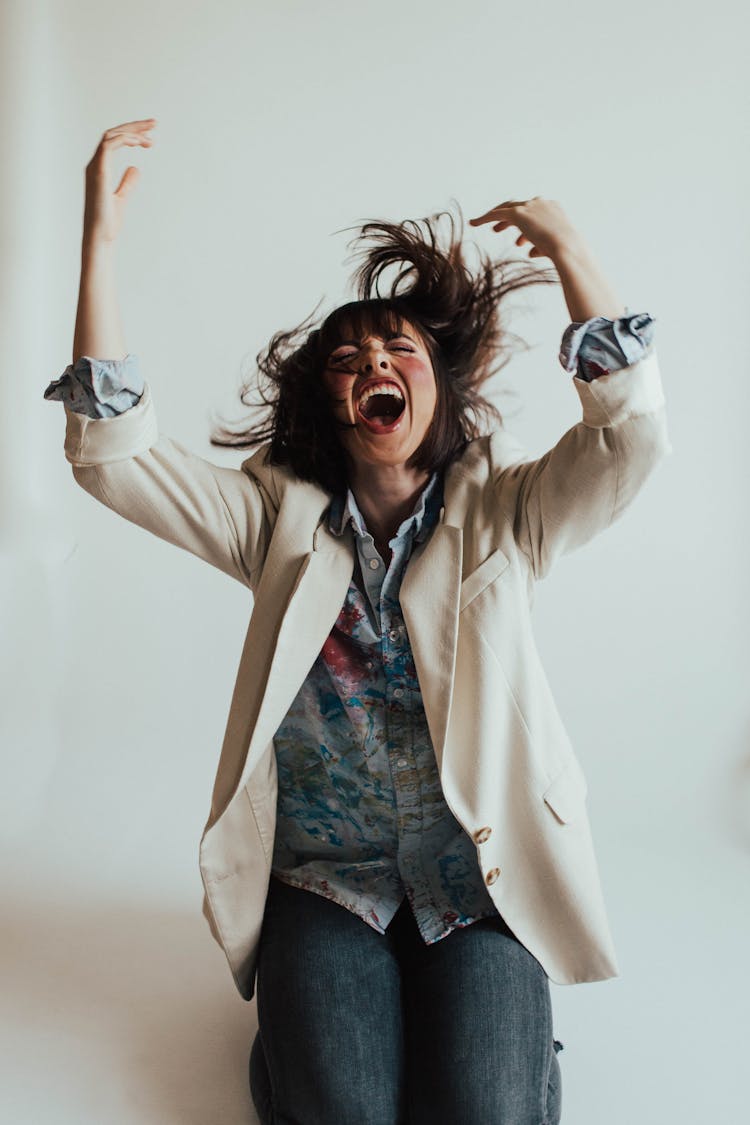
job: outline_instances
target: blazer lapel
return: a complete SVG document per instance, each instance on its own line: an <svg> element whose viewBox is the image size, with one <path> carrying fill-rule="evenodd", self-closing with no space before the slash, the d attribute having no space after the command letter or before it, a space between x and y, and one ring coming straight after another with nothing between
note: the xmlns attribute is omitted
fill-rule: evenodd
<svg viewBox="0 0 750 1125"><path fill-rule="evenodd" d="M266 687L242 766L213 811L211 823L215 823L255 769L321 649L341 609L353 572L355 552L353 532L349 526L339 538L331 533L324 519L313 535L313 549L302 560L298 576L280 626L266 681ZM462 563L461 499L454 483L458 476L454 468L446 482L445 507L431 536L415 550L406 568L400 591L400 601L409 637L437 764L441 766L452 696L455 666ZM456 523L444 521L446 513Z"/></svg>
<svg viewBox="0 0 750 1125"><path fill-rule="evenodd" d="M428 725L438 766L441 765L451 703L455 664L462 561L462 528L443 523L441 514L441 521L427 540L414 554L407 565L400 591L400 601L415 663Z"/></svg>
<svg viewBox="0 0 750 1125"><path fill-rule="evenodd" d="M346 529L340 538L332 535L325 524L320 524L314 536L313 549L302 561L298 577L280 627L266 682L266 688L240 778L226 802L227 806L235 793L245 785L258 760L271 740L319 653L341 609L353 573L354 557L352 529Z"/></svg>

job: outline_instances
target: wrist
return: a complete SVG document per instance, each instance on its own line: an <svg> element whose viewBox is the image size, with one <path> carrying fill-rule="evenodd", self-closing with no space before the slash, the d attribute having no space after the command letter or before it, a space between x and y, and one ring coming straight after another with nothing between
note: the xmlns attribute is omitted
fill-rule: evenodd
<svg viewBox="0 0 750 1125"><path fill-rule="evenodd" d="M613 320L625 315L625 307L597 263L589 247L583 241L565 243L553 260L561 282L570 317L573 322L583 322L595 317L602 317Z"/></svg>
<svg viewBox="0 0 750 1125"><path fill-rule="evenodd" d="M552 258L554 264L557 269L572 269L591 268L594 264L593 254L589 246L582 237L578 236L574 238L567 238L556 245Z"/></svg>

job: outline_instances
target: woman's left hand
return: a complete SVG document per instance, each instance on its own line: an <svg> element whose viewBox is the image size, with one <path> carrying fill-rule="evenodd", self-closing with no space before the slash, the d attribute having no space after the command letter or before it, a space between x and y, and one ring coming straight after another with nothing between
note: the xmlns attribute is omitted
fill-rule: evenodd
<svg viewBox="0 0 750 1125"><path fill-rule="evenodd" d="M468 220L473 227L492 222L494 231L500 231L510 226L515 226L521 231L515 245L532 244L528 257L548 257L554 261L564 252L582 245L583 240L566 215L558 202L537 196L525 201L507 200L478 217Z"/></svg>

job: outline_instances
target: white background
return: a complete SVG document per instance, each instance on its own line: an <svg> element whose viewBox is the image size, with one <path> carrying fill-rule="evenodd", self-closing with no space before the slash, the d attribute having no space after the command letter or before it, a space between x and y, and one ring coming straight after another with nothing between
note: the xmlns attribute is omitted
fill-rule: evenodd
<svg viewBox="0 0 750 1125"><path fill-rule="evenodd" d="M78 278L84 169L106 127L155 116L154 149L118 153L117 179L129 162L142 168L117 255L125 338L151 384L162 430L217 463L238 465L245 455L209 446L210 411L235 416L239 378L274 331L348 298L345 228L367 218L418 218L458 200L467 218L506 198L557 198L586 238L629 311L653 314L675 448L619 524L558 566L537 592L536 634L560 709L588 777L590 813L622 976L608 983L552 989L568 1125L698 1125L739 1121L746 1111L748 868L750 841L750 719L747 698L747 518L748 303L747 14L741 4L447 3L246 2L5 0L2 42L2 443L2 853L2 1119L15 1122L198 1125L254 1122L245 1074L256 1011L242 1000L201 916L197 851L251 602L244 587L112 515L76 486L62 452L64 409L41 394L70 361ZM537 287L518 299L512 327L529 342L498 381L509 427L539 454L578 418L578 400L556 357L568 316L560 287ZM488 229L467 235L498 254L528 252Z"/></svg>

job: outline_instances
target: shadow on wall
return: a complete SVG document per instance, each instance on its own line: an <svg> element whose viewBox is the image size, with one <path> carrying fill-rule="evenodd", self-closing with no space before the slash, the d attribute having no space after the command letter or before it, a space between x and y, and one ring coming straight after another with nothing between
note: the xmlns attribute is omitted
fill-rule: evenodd
<svg viewBox="0 0 750 1125"><path fill-rule="evenodd" d="M38 1125L154 1123L160 1125L200 1125L221 1120L222 1125L256 1124L247 1082L248 1057L257 1026L255 1003L242 1001L200 915L109 903L8 901L6 897L0 949L5 1036L0 1117L4 1120L33 1120Z"/></svg>

